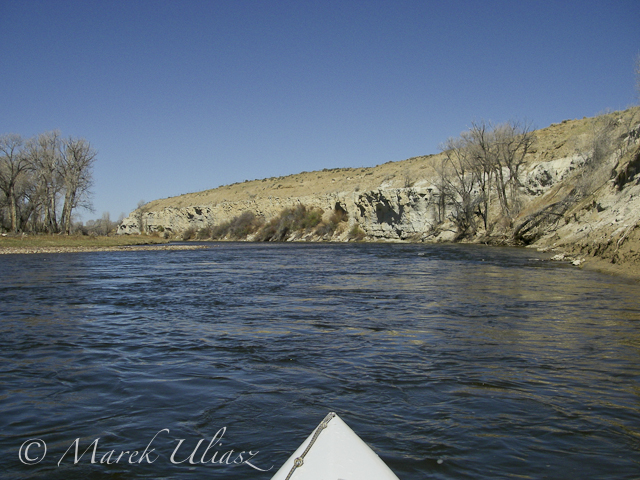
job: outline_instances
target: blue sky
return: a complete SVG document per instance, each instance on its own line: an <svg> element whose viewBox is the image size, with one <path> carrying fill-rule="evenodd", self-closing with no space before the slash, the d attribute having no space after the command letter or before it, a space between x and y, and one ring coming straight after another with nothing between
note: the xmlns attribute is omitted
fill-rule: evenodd
<svg viewBox="0 0 640 480"><path fill-rule="evenodd" d="M80 212L85 220L109 211L113 219L134 209L141 199L149 201L241 181L327 168L368 166L438 152L440 143L466 129L472 120L529 120L539 129L555 122L626 108L635 102L633 62L640 49L640 9L637 0L623 1L373 1L65 1L0 0L0 133L18 133L26 137L58 128L64 136L86 137L99 153L94 173L94 213Z"/></svg>

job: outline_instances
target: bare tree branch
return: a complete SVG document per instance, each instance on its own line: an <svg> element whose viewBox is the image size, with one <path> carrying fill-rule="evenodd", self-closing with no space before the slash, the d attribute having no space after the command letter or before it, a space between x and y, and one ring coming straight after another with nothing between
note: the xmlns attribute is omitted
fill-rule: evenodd
<svg viewBox="0 0 640 480"><path fill-rule="evenodd" d="M9 209L12 232L17 232L19 228L18 219L19 221L17 208L19 200L17 190L19 182L26 173L30 167L29 159L23 150L24 142L20 136L15 134L10 134L0 137L0 188L6 197Z"/></svg>
<svg viewBox="0 0 640 480"><path fill-rule="evenodd" d="M61 219L62 229L63 233L70 233L72 212L76 208L80 207L92 210L92 205L90 201L90 189L93 183L92 172L92 168L96 159L97 153L85 139L76 139L71 137L64 141L61 151L61 160L59 170L65 191L64 202Z"/></svg>

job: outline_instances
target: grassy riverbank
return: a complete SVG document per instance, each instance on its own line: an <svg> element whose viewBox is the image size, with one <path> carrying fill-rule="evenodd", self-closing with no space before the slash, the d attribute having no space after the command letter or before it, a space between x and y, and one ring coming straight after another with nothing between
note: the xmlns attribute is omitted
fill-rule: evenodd
<svg viewBox="0 0 640 480"><path fill-rule="evenodd" d="M0 254L66 253L108 251L149 250L189 250L207 247L199 245L182 245L168 244L168 240L157 237L147 236L77 236L55 235L8 235L0 237Z"/></svg>
<svg viewBox="0 0 640 480"><path fill-rule="evenodd" d="M49 235L45 234L41 235L18 235L9 235L0 237L0 248L10 247L13 248L23 248L27 249L43 247L81 247L85 248L90 247L108 247L121 246L144 245L164 244L169 241L158 237L146 236L98 236L76 235Z"/></svg>

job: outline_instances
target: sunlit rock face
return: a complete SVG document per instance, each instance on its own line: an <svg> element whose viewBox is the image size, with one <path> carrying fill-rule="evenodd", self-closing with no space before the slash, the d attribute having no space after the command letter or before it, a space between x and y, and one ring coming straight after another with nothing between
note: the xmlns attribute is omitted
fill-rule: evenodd
<svg viewBox="0 0 640 480"><path fill-rule="evenodd" d="M118 229L118 234L140 234L142 229L143 233L161 232L167 231L175 233L186 230L191 227L197 228L201 228L209 224L213 219L212 208L203 206L193 206L195 207L171 208L166 208L160 211L153 211L147 212L141 211L135 211L124 220Z"/></svg>
<svg viewBox="0 0 640 480"><path fill-rule="evenodd" d="M132 234L162 232L175 235L192 228L196 230L228 221L248 210L266 221L277 216L283 209L304 205L308 208L320 208L326 217L338 210L345 212L350 226L357 224L370 239L387 240L409 240L416 241L428 239L446 241L455 238L451 222L447 219L455 207L450 198L441 203L441 193L435 185L435 178L425 178L412 187L398 187L381 185L374 189L363 191L347 191L296 197L269 195L248 200L231 200L209 205L174 207L170 206L157 210L145 211L144 207L131 213L118 228L118 234ZM585 162L582 156L573 155L543 162L532 163L523 171L521 192L523 209L534 200L544 197L551 189L572 178ZM602 191L603 204L612 205L619 193L608 194ZM339 233L333 240L343 240ZM625 178L633 178L627 171ZM632 169L628 168L628 172L635 173Z"/></svg>
<svg viewBox="0 0 640 480"><path fill-rule="evenodd" d="M402 240L422 235L432 230L437 221L437 191L433 188L381 188L374 191L360 193L356 199L354 216L357 222L368 235L375 238L392 239L398 239Z"/></svg>
<svg viewBox="0 0 640 480"><path fill-rule="evenodd" d="M221 224L247 211L251 212L267 221L276 216L284 209L304 205L308 208L319 208L328 215L336 211L345 212L350 226L358 224L367 236L378 239L403 240L429 232L437 221L437 190L434 195L434 188L380 188L376 190L364 192L343 192L327 195L315 196L311 195L298 198L267 197L250 201L226 202L211 206L168 207L158 211L135 211L124 220L118 230L118 234L137 234L141 232L141 226L144 233L165 232L176 234L191 228L199 229L211 225Z"/></svg>

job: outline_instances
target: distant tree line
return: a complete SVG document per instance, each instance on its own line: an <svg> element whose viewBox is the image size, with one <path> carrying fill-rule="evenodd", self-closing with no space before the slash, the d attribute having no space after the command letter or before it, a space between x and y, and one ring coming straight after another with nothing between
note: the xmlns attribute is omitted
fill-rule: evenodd
<svg viewBox="0 0 640 480"><path fill-rule="evenodd" d="M102 235L107 236L116 233L118 227L126 217L122 212L116 222L111 220L110 212L107 211L103 213L101 218L87 220L84 225L78 227L78 231L84 235Z"/></svg>
<svg viewBox="0 0 640 480"><path fill-rule="evenodd" d="M82 138L62 138L58 130L41 134L27 140L16 134L7 134L0 136L0 229L13 232L26 232L70 233L72 226L72 213L79 208L93 209L90 199L90 189L93 183L92 171L97 154L88 141Z"/></svg>

